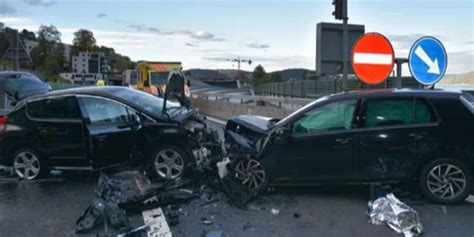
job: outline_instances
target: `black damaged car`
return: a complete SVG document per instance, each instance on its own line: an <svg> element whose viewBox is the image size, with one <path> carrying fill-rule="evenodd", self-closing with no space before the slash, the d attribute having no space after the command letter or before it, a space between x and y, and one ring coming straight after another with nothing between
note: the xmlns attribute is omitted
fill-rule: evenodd
<svg viewBox="0 0 474 237"><path fill-rule="evenodd" d="M38 178L49 173L49 169L68 170L97 170L128 162L147 165L155 176L164 179L175 179L189 172L190 168L210 153L201 143L207 139L215 141L214 134L207 128L204 117L195 110L167 100L142 92L124 87L86 87L48 92L42 83L38 83L38 89L20 99L12 111L5 116L0 116L0 164L13 167L15 172L20 178L29 180ZM2 83L18 90L4 90L14 99L18 99L23 94L16 92L22 89L20 78L25 76L21 73L16 73L21 75L9 75L9 83Z"/></svg>
<svg viewBox="0 0 474 237"><path fill-rule="evenodd" d="M250 188L260 192L270 183L283 184L366 184L374 182L388 183L415 180L423 194L433 201L440 203L455 203L465 199L473 191L474 151L474 98L468 93L437 90L414 90L402 89L352 92L323 97L307 105L280 121L262 117L245 115L236 117L228 121L225 129L234 154L239 153L240 161L236 162L236 176Z"/></svg>

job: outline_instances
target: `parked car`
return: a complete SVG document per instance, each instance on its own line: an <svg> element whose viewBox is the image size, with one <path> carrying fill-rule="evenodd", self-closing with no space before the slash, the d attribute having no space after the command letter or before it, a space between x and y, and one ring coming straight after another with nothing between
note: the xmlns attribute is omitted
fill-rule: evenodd
<svg viewBox="0 0 474 237"><path fill-rule="evenodd" d="M11 101L18 101L31 96L46 93L51 90L50 86L42 81L36 76L33 74L25 72L5 71L0 73L0 87L3 92L7 94L7 95Z"/></svg>
<svg viewBox="0 0 474 237"><path fill-rule="evenodd" d="M7 166L13 166L15 172L21 178L30 180L38 178L48 173L50 169L67 170L96 170L130 161L145 162L156 176L165 179L175 179L186 174L195 163L193 152L205 149L200 142L212 135L206 129L205 119L194 110L149 94L124 87L85 87L41 93L20 100L8 115L0 118L0 163ZM207 151L199 154L208 154ZM20 92L8 92L15 94Z"/></svg>
<svg viewBox="0 0 474 237"><path fill-rule="evenodd" d="M438 90L402 90L389 90L364 91L338 94L321 98L307 105L280 121L262 117L246 115L233 118L227 122L226 129L231 146L247 155L245 159L241 159L236 166L236 176L250 188L259 191L264 190L269 182L279 184L336 184L384 182L389 183L416 180L422 193L432 200L439 203L455 203L465 199L473 191L474 151L474 98L467 93Z"/></svg>

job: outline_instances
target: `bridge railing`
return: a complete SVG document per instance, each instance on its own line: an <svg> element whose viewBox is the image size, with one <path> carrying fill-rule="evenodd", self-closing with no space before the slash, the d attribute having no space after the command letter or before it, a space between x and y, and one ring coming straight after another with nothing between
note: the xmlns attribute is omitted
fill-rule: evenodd
<svg viewBox="0 0 474 237"><path fill-rule="evenodd" d="M259 86L255 88L255 92L257 95L290 97L309 98L318 98L327 95L342 92L342 81L334 79L323 79L319 80L305 80L270 83ZM347 80L347 91L371 89L395 88L395 82L393 78L390 78L384 82L378 85L367 85L356 79ZM402 78L402 88L421 88L422 86L415 80L411 78Z"/></svg>

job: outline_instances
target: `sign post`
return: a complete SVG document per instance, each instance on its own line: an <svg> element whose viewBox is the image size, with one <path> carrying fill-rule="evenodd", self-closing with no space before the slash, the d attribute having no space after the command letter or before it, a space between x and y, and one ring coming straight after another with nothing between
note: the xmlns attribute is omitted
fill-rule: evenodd
<svg viewBox="0 0 474 237"><path fill-rule="evenodd" d="M441 42L437 38L426 36L419 39L415 42L411 48L409 55L409 68L411 73L416 80L420 83L426 86L431 86L435 84L440 80L441 80L445 73L447 68L447 54L445 49Z"/></svg>
<svg viewBox="0 0 474 237"><path fill-rule="evenodd" d="M355 73L360 80L367 84L372 85L380 84L390 76L395 62L394 51L390 41L384 36L378 33L367 33L356 42L352 50L352 66Z"/></svg>

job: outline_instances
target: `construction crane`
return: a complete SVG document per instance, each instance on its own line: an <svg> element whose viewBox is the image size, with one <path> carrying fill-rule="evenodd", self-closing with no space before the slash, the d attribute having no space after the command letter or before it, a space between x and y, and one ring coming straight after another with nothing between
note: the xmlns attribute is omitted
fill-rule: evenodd
<svg viewBox="0 0 474 237"><path fill-rule="evenodd" d="M2 61L11 61L12 63L12 67L13 71L17 71L20 70L20 62L26 61L27 62L32 62L31 56L30 55L26 50L26 48L21 39L17 30L15 30L11 32L5 32L6 37L8 37L9 45L9 46L2 57L1 58Z"/></svg>
<svg viewBox="0 0 474 237"><path fill-rule="evenodd" d="M237 64L237 69L238 73L237 84L238 88L242 87L240 83L243 81L243 74L241 70L241 63L247 63L250 65L252 64L252 60L244 59L239 58L241 57L233 58L223 58L215 57L212 57L208 58L204 58L205 60L222 61L236 62Z"/></svg>

